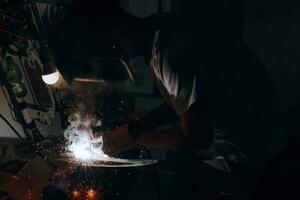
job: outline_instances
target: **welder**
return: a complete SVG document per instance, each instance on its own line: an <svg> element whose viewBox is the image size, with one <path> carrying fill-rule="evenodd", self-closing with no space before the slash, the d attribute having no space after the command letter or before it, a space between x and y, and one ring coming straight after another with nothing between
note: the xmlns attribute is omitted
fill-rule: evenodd
<svg viewBox="0 0 300 200"><path fill-rule="evenodd" d="M104 150L108 155L115 156L124 151L142 146L185 152L193 152L214 157L215 159L252 167L264 166L282 146L284 141L278 117L276 98L271 81L257 58L238 36L227 27L217 24L212 24L204 18L195 18L186 13L185 16L173 14L153 15L143 18L136 17L112 3L97 3L90 1L73 1L68 13L49 40L49 44L53 51L60 71L68 69L73 77L80 72L88 72L87 66L99 58L116 57L127 63L131 59L138 56L143 56L155 83L165 101L163 105L153 111L136 113L129 116L126 124L110 131L96 133L103 136L104 142ZM103 79L108 82L116 79L113 69L107 77L103 72ZM174 124L168 128L158 128L167 124ZM107 46L106 51L102 46ZM192 169L194 164L190 163Z"/></svg>

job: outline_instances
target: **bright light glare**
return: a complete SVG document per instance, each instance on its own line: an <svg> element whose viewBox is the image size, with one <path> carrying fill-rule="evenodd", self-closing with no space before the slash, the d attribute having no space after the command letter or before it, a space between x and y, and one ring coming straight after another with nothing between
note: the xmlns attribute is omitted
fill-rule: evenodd
<svg viewBox="0 0 300 200"><path fill-rule="evenodd" d="M103 160L109 158L102 150L102 145L103 141L101 136L100 138L94 139L90 137L88 132L85 131L71 130L74 131L73 134L69 134L68 139L67 149L72 153L77 160L84 162L88 162L94 160Z"/></svg>
<svg viewBox="0 0 300 200"><path fill-rule="evenodd" d="M90 160L92 157L91 151L88 149L84 147L79 146L75 146L74 148L73 146L73 152L76 159L81 160Z"/></svg>
<svg viewBox="0 0 300 200"><path fill-rule="evenodd" d="M69 118L70 124L64 132L64 136L66 140L66 150L72 154L76 160L81 161L85 163L91 162L94 160L105 160L111 158L104 153L102 149L103 143L103 136L95 137L93 131L90 127L90 123L92 122L92 119L83 119L79 113L73 113ZM97 122L98 125L101 122Z"/></svg>
<svg viewBox="0 0 300 200"><path fill-rule="evenodd" d="M88 132L82 131L76 131L72 138L72 142L71 140L69 147L68 145L68 150L72 152L73 153L75 158L79 160L86 161L93 159L94 156L92 151L91 150L91 145L92 141L90 136L89 136Z"/></svg>
<svg viewBox="0 0 300 200"><path fill-rule="evenodd" d="M42 75L42 79L46 84L51 85L52 85L58 82L59 78L59 76L60 76L58 71L55 72L50 74L44 75Z"/></svg>

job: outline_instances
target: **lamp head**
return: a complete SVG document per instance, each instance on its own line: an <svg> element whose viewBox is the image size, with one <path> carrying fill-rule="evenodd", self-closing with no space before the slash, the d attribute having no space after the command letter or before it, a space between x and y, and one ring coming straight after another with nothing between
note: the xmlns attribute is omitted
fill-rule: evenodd
<svg viewBox="0 0 300 200"><path fill-rule="evenodd" d="M43 82L47 84L48 85L53 85L57 83L59 81L60 75L59 71L57 70L53 55L51 51L46 44L40 48L40 53L42 64L43 64L42 77Z"/></svg>
<svg viewBox="0 0 300 200"><path fill-rule="evenodd" d="M55 71L55 72L48 74L46 74L42 75L42 79L44 82L45 83L48 85L53 85L57 83L59 81L60 75L58 71Z"/></svg>

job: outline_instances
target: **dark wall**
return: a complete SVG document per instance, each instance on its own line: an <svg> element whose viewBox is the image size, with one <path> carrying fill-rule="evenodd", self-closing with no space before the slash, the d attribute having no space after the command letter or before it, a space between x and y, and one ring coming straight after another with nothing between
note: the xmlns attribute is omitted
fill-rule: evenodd
<svg viewBox="0 0 300 200"><path fill-rule="evenodd" d="M247 42L259 57L268 71L272 79L279 97L280 106L282 110L287 110L297 105L300 105L300 36L300 27L299 23L300 17L300 1L290 0L281 1L277 0L245 0L244 31L244 37Z"/></svg>
<svg viewBox="0 0 300 200"><path fill-rule="evenodd" d="M214 23L224 23L231 28L237 33L241 35L258 56L267 70L271 77L275 86L279 99L280 106L282 110L287 110L295 106L300 105L300 39L300 27L299 23L300 17L300 1L290 0L210 0L187 0L183 1L179 0L172 0L172 9L188 13L200 18L204 17L210 20Z"/></svg>
<svg viewBox="0 0 300 200"><path fill-rule="evenodd" d="M183 1L177 0L172 0L172 9L180 12L184 12L197 18L205 18L210 21L214 23L220 23L224 24L232 29L241 36L242 34L243 28L244 4L244 0L187 0Z"/></svg>

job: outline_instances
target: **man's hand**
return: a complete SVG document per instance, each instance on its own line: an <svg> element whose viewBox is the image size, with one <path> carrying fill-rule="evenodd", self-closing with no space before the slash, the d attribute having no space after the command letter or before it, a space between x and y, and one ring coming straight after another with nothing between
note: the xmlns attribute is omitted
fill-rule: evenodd
<svg viewBox="0 0 300 200"><path fill-rule="evenodd" d="M103 132L99 132L95 133L95 137L99 137L102 136L103 138L103 144L102 149L104 153L110 156L116 156L122 152L123 151L131 149L138 148L138 146L134 141L130 135L128 131L128 123L110 131Z"/></svg>

